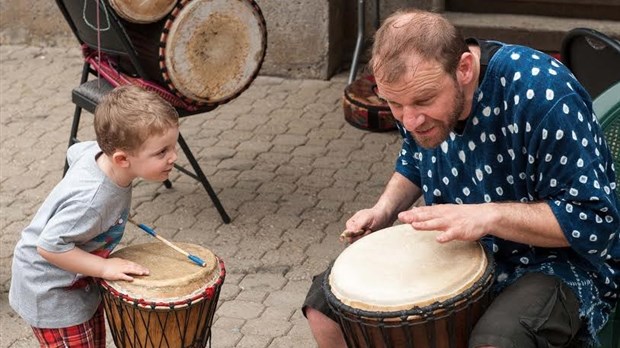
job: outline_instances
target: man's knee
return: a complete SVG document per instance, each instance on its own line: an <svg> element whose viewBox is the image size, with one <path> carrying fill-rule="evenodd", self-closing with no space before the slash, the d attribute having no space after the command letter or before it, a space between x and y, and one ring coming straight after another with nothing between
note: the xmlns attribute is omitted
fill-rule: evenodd
<svg viewBox="0 0 620 348"><path fill-rule="evenodd" d="M342 348L346 347L346 341L339 325L339 324L323 313L311 307L305 307L304 312L313 335L319 347L320 348Z"/></svg>
<svg viewBox="0 0 620 348"><path fill-rule="evenodd" d="M495 299L475 326L470 339L470 347L478 347L489 345L500 347L567 347L580 328L579 309L579 302L571 290L556 277L540 274L527 274L506 289Z"/></svg>
<svg viewBox="0 0 620 348"><path fill-rule="evenodd" d="M304 307L303 310L305 316L309 323L311 327L314 326L319 326L330 325L329 321L335 324L339 325L329 317L320 311L315 309L311 307Z"/></svg>

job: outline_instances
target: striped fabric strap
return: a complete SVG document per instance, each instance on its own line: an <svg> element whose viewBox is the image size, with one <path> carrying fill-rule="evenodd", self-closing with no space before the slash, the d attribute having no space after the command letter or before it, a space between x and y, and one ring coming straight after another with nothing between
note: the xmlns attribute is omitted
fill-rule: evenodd
<svg viewBox="0 0 620 348"><path fill-rule="evenodd" d="M82 46L83 54L85 60L97 73L114 87L125 85L135 85L156 93L173 106L179 108L189 111L194 111L199 110L199 105L189 103L167 90L155 83L141 78L133 77L127 75L117 70L110 61L106 54L100 54L96 51L92 50L86 46Z"/></svg>

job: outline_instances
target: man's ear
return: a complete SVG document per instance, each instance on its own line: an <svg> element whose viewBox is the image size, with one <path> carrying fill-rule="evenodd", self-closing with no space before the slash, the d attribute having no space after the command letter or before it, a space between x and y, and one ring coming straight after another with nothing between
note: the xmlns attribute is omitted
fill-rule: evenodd
<svg viewBox="0 0 620 348"><path fill-rule="evenodd" d="M477 78L476 74L475 55L470 52L464 52L461 56L456 71L456 76L458 81L463 85L468 84L472 81Z"/></svg>
<svg viewBox="0 0 620 348"><path fill-rule="evenodd" d="M130 167L129 166L128 154L125 151L117 150L113 153L112 157L112 161L116 166L124 168Z"/></svg>

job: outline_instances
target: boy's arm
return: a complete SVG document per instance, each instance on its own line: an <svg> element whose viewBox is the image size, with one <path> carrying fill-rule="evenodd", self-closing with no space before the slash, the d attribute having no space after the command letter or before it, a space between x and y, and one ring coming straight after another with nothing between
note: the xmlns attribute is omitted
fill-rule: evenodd
<svg viewBox="0 0 620 348"><path fill-rule="evenodd" d="M131 281L134 279L129 275L149 275L149 269L131 261L118 258L104 258L87 252L81 249L76 247L69 251L58 253L50 252L38 246L37 251L42 257L52 264L67 271L88 276L100 278L107 280L120 280Z"/></svg>

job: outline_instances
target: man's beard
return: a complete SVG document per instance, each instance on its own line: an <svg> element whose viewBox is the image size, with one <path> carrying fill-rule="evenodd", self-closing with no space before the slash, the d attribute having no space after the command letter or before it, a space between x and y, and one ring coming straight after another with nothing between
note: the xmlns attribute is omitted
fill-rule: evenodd
<svg viewBox="0 0 620 348"><path fill-rule="evenodd" d="M449 135L455 128L464 109L464 94L462 88L454 81L457 91L450 116L445 123L437 123L434 125L435 129L439 131L437 135L432 137L417 137L414 132L412 134L416 143L420 146L426 149L431 149L438 146L447 139Z"/></svg>

